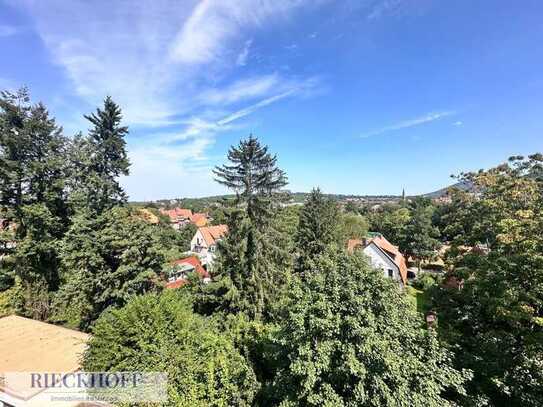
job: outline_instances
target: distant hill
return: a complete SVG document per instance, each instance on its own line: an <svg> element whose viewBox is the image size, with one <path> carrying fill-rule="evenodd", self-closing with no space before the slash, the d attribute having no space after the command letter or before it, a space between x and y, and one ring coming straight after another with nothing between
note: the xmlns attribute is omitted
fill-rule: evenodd
<svg viewBox="0 0 543 407"><path fill-rule="evenodd" d="M213 205L223 201L235 198L235 195L230 194L228 195L222 195L197 198L185 198L163 199L152 202L154 207L163 208L172 208L178 206L190 208L196 211L200 211ZM402 199L401 195L357 195L335 194L323 194L336 201L344 202L351 201L365 202L367 204L378 203L396 202ZM436 191L420 195L427 198L434 199L445 196L447 192L451 188L457 188L463 190L472 190L472 185L465 182L459 182ZM293 192L289 191L291 202L299 204L305 202L309 194L308 192ZM148 206L151 202L138 202L132 201L131 204L138 206ZM407 198L414 198L414 196L410 196Z"/></svg>
<svg viewBox="0 0 543 407"><path fill-rule="evenodd" d="M424 194L421 196L433 199L439 198L445 196L450 188L456 188L460 190L469 191L473 189L473 185L471 183L463 181L459 182L449 186L430 193Z"/></svg>

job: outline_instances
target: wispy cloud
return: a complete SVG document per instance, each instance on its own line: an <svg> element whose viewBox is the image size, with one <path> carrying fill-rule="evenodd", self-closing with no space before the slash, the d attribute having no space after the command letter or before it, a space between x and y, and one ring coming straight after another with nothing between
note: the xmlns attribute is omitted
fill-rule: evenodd
<svg viewBox="0 0 543 407"><path fill-rule="evenodd" d="M272 89L277 86L283 86L284 80L275 74L246 78L236 81L224 88L213 88L203 92L199 99L206 104L223 104L234 103L243 100L251 99L263 96L269 94Z"/></svg>
<svg viewBox="0 0 543 407"><path fill-rule="evenodd" d="M97 0L91 3L85 0L50 0L46 2L34 0L19 0L12 3L29 14L35 24L34 29L44 42L54 62L63 69L73 90L68 99L82 101L78 106L63 106L62 114L71 120L100 104L105 95L111 95L122 107L124 120L133 129L128 144L135 177L143 179L143 172L167 168L160 163L167 161L169 170L166 176L171 183L189 168L193 171L205 169L206 151L213 146L217 134L243 125L242 119L269 105L290 97L304 97L318 91L319 79L277 73L280 67L253 68L248 75L239 75L250 70L240 68L250 62L254 31L269 28L270 23L281 23L303 7L313 7L328 0L239 0L235 1L191 0L181 8L177 0L161 0L134 2Z"/></svg>
<svg viewBox="0 0 543 407"><path fill-rule="evenodd" d="M445 117L454 115L456 113L453 111L443 111L441 112L433 113L429 113L425 115L412 119L404 121L388 126L362 134L360 137L365 138L382 135L386 133L393 132L422 125L439 120Z"/></svg>
<svg viewBox="0 0 543 407"><path fill-rule="evenodd" d="M264 24L269 24L271 19L284 18L300 7L310 5L317 5L325 0L244 0L228 1L202 0L194 9L171 47L171 57L175 60L189 64L199 64L206 63L224 56L231 41L238 39L241 32L247 29L258 27Z"/></svg>
<svg viewBox="0 0 543 407"><path fill-rule="evenodd" d="M386 14L397 12L403 4L405 0L384 0L382 1L378 1L374 3L369 14L367 18L371 20L379 18Z"/></svg>
<svg viewBox="0 0 543 407"><path fill-rule="evenodd" d="M252 40L247 40L245 43L243 48L236 58L236 65L240 66L244 66L248 63L247 62L249 56L250 48L252 44Z"/></svg>

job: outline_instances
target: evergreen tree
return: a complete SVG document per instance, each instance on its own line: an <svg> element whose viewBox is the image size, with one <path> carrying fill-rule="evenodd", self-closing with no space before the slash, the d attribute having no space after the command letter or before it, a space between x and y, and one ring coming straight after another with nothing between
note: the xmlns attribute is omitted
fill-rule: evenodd
<svg viewBox="0 0 543 407"><path fill-rule="evenodd" d="M236 192L238 203L246 204L246 213L253 226L260 228L265 226L270 217L272 199L276 193L288 183L285 173L277 167L277 157L269 154L267 146L262 146L257 139L251 135L247 140L242 140L237 147L230 147L227 157L231 164L216 167L213 171L219 184L223 185Z"/></svg>
<svg viewBox="0 0 543 407"><path fill-rule="evenodd" d="M229 312L243 312L255 319L259 319L270 312L270 305L283 285L289 262L289 255L286 251L286 243L282 244L271 221L274 204L278 198L280 189L287 184L285 173L276 166L277 158L269 154L267 146L262 146L255 137L250 136L248 140L242 140L237 147L232 147L227 154L231 164L218 167L214 170L217 182L228 187L236 192L236 208L227 215L229 231L225 239L219 243L218 257L214 265L214 282L205 290L207 294L201 297L217 309Z"/></svg>
<svg viewBox="0 0 543 407"><path fill-rule="evenodd" d="M0 99L0 217L4 218L4 226L0 238L0 255L11 255L11 272L19 277L22 297L18 311L26 315L38 318L46 318L49 306L49 292L58 289L59 283L58 268L57 243L64 233L69 222L66 198L66 186L67 172L65 161L67 141L61 131L42 104L32 105L27 89L22 89L16 93L2 92ZM2 270L4 275L10 271Z"/></svg>
<svg viewBox="0 0 543 407"><path fill-rule="evenodd" d="M161 283L158 276L164 263L163 244L153 225L149 225L129 210L123 207L110 209L97 217L90 211L80 211L75 217L72 225L61 243L62 276L64 283L56 297L56 303L54 319L75 328L86 329L109 307L119 307L125 304L131 296L161 289Z"/></svg>
<svg viewBox="0 0 543 407"><path fill-rule="evenodd" d="M73 171L72 177L73 183L72 203L77 208L89 208L99 214L108 209L126 202L126 196L118 181L118 177L129 174L129 162L126 151L124 138L128 133L128 128L121 125L122 116L120 107L108 96L105 100L103 109L97 109L95 113L84 116L93 126L90 130L87 138L80 135L75 138L72 151Z"/></svg>
<svg viewBox="0 0 543 407"><path fill-rule="evenodd" d="M296 238L296 244L298 252L296 267L297 271L307 271L311 270L315 260L332 244L338 243L339 223L339 214L337 206L332 200L325 197L318 188L312 190L300 213L300 218Z"/></svg>

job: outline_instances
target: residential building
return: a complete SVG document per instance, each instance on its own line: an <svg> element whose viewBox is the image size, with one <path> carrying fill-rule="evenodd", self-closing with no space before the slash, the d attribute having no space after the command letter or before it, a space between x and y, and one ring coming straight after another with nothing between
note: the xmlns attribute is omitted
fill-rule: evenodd
<svg viewBox="0 0 543 407"><path fill-rule="evenodd" d="M352 239L348 241L348 250L351 254L356 250L360 250L370 258L371 265L376 268L382 270L385 276L398 282L403 288L407 282L407 263L404 256L400 252L397 246L392 245L385 237L379 234L374 234L374 236L362 240L356 239Z"/></svg>
<svg viewBox="0 0 543 407"><path fill-rule="evenodd" d="M193 213L190 217L189 219L191 223L198 227L202 227L207 225L208 221L208 215L205 213Z"/></svg>
<svg viewBox="0 0 543 407"><path fill-rule="evenodd" d="M191 256L186 258L174 261L168 276L168 283L166 284L166 288L177 288L181 287L187 283L187 279L190 274L196 272L202 278L204 283L210 282L210 275L203 267L197 256Z"/></svg>
<svg viewBox="0 0 543 407"><path fill-rule="evenodd" d="M208 221L208 215L205 213L194 213L189 209L175 208L170 210L166 210L162 209L160 212L170 218L170 223L174 229L178 230L190 223L194 224L198 227L202 227L207 225Z"/></svg>
<svg viewBox="0 0 543 407"><path fill-rule="evenodd" d="M228 230L227 225L218 225L214 226L199 227L191 241L191 251L197 254L202 264L209 270L213 263L217 246L217 242L225 236Z"/></svg>
<svg viewBox="0 0 543 407"><path fill-rule="evenodd" d="M192 211L189 209L177 208L172 209L168 210L161 209L160 212L165 215L167 215L170 219L171 224L174 229L178 230L190 222L190 218L192 215Z"/></svg>

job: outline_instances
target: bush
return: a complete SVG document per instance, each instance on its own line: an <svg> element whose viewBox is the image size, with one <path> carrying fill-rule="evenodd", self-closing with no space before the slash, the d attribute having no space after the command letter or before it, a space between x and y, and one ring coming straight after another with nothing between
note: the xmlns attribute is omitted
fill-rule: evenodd
<svg viewBox="0 0 543 407"><path fill-rule="evenodd" d="M439 284L441 280L441 277L430 273L422 273L414 280L412 284L415 288L426 291L427 290Z"/></svg>
<svg viewBox="0 0 543 407"><path fill-rule="evenodd" d="M106 311L97 321L87 350L84 356L84 368L88 371L129 371L134 370L167 372L169 401L164 405L173 406L250 406L258 389L258 385L254 373L245 360L235 348L231 338L227 334L221 333L209 319L193 313L191 301L183 294L185 290L169 290L159 294L151 294L135 297L120 309Z"/></svg>

